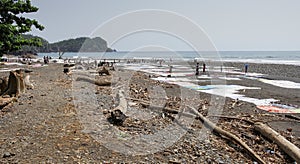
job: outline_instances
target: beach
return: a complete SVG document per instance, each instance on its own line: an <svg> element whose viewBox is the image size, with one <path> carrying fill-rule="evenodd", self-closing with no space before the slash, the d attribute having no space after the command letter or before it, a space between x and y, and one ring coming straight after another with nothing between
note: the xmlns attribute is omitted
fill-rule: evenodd
<svg viewBox="0 0 300 164"><path fill-rule="evenodd" d="M288 156L274 143L254 131L250 123L241 119L255 122L260 121L265 123L296 145L300 148L300 141L299 120L289 117L290 115L300 117L298 110L300 106L300 89L298 85L300 78L299 66L292 65L260 64L249 63L248 73L244 73L244 63L238 63L226 62L220 76L212 78L212 74L200 72L200 76L190 78L190 74L194 74L194 64L188 68L180 65L174 67L171 77L160 76L168 74L168 65L161 67L156 64L135 63L127 65L123 64L117 65L116 71L110 71L111 75L98 76L93 68L87 70L75 69L68 75L63 72L63 64L51 63L45 66L31 67L26 65L18 67L31 69L30 79L35 86L19 96L17 101L1 109L0 126L0 161L4 163L29 163L33 162L56 163L113 163L117 162L132 163L253 163L253 159L238 145L221 137L205 127L197 116L189 117L179 113L190 113L186 106L191 106L222 128L234 134L246 143L266 162L273 163L290 163L294 161ZM116 125L109 122L110 111L120 104L122 99L121 87L125 91L124 95L129 107L125 114L127 118L122 125ZM83 81L76 81L77 77L86 77L100 81L110 81L115 85L109 86L99 86ZM142 102L147 102L151 105L160 107L157 111L144 106ZM164 107L177 110L178 113L162 112ZM262 110L265 106L267 108L276 107L277 112ZM214 92L225 91L225 97ZM8 72L1 72L1 76L8 76ZM219 83L225 88L218 88ZM17 66L0 66L4 68ZM181 75L187 71L189 75ZM140 65L147 67L141 69ZM215 80L214 84L209 80Z"/></svg>

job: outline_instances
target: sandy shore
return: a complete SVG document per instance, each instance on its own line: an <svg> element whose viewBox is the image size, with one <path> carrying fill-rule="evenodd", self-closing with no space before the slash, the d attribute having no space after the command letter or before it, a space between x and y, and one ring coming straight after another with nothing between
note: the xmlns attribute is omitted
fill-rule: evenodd
<svg viewBox="0 0 300 164"><path fill-rule="evenodd" d="M180 131L181 135L168 147L167 141L179 131L170 131L165 140L153 141L152 145L163 143L167 145L156 152L143 155L130 154L127 150L131 150L132 146L128 145L126 150L127 154L118 153L122 148L109 139L109 133L95 133L96 129L91 129L108 127L116 129L121 134L117 136L111 134L111 139L127 140L126 136L151 135L161 132L165 128L176 123L185 125L185 118L180 118L175 114L149 112L139 102L131 101L130 106L141 111L141 115L134 113L128 117L122 126L111 125L107 120L105 111L113 109L120 100L113 95L118 92L118 88L106 87L96 87L92 84L81 82L72 83L72 76L64 75L62 64L55 64L51 63L48 67L32 68L31 79L35 85L34 90L28 90L19 97L18 101L2 109L0 121L0 162L7 163L33 163L37 162L54 163L72 163L76 162L87 163L112 162L143 163L212 163L252 163L251 158L238 146L214 134L203 126L197 118L193 118L186 126L180 126L185 131ZM170 84L149 79L149 74L139 72L121 71L123 76L128 73L127 81L123 81L121 76L116 76L116 71L112 76L96 77L100 80L108 80L113 79L119 84L125 84L130 88L127 97L141 99L179 110L183 103L192 105L209 118L216 121L220 127L235 134L245 142L267 162L276 163L293 162L277 145L255 133L249 124L240 120L216 118L209 110L215 107L214 100L219 100L223 97L215 96ZM286 118L284 114L269 113L259 109L253 104L241 101L234 105L235 101L227 97L219 115L233 116L254 121L263 121L286 137L299 147L300 143L299 121L292 119ZM241 91L244 95L256 98L272 98L280 100L284 104L291 104L300 106L300 89L290 89L277 87L258 81L244 79L237 81L228 79L227 84L234 84L252 87L260 87L260 90L245 90ZM249 64L249 72L265 73L269 79L280 80L287 80L295 82L300 82L299 66ZM77 91L92 89L79 99L87 98L86 102L90 101L89 94L97 100L97 104L80 104L74 93L80 93ZM102 117L103 124L98 125L96 120L83 120L83 118L97 118L98 115ZM244 64L238 63L226 63L225 65L242 69ZM91 113L84 112L80 106L95 108ZM186 99L181 98L182 93L186 93ZM8 72L2 72L1 76L7 76ZM166 102L159 102L163 97ZM292 128L292 133L286 130ZM161 93L159 88L166 92ZM174 125L173 130L179 127ZM110 145L116 145L113 149ZM150 148L152 143L148 143ZM269 152L274 150L274 154ZM298 116L300 114L292 114Z"/></svg>

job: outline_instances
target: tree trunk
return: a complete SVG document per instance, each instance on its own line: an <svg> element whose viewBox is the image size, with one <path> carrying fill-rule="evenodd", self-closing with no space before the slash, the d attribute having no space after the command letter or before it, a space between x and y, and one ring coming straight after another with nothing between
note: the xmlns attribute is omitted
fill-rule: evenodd
<svg viewBox="0 0 300 164"><path fill-rule="evenodd" d="M254 129L259 132L264 136L272 141L273 141L287 154L291 157L297 162L300 163L300 149L278 133L268 126L267 125L260 122L256 123Z"/></svg>
<svg viewBox="0 0 300 164"><path fill-rule="evenodd" d="M0 88L1 92L0 93L3 93L5 90L6 92L6 90L8 86L8 78L6 77L2 78L1 79Z"/></svg>
<svg viewBox="0 0 300 164"><path fill-rule="evenodd" d="M100 86L108 86L112 85L111 82L105 81L97 81L94 79L89 78L85 77L79 77L75 80L78 81L83 81L87 82Z"/></svg>
<svg viewBox="0 0 300 164"><path fill-rule="evenodd" d="M205 117L194 108L190 107L189 107L203 122L203 124L207 127L211 129L215 132L230 139L244 148L251 157L256 160L256 162L260 163L261 164L265 164L265 163L250 147L240 139L238 137L231 133L222 129L216 125L208 119Z"/></svg>
<svg viewBox="0 0 300 164"><path fill-rule="evenodd" d="M9 76L8 85L6 89L6 90L1 91L1 94L2 96L7 95L12 96L10 97L16 96L16 97L21 93L25 92L25 86L24 77L24 73L20 70L16 70L18 71L11 71Z"/></svg>

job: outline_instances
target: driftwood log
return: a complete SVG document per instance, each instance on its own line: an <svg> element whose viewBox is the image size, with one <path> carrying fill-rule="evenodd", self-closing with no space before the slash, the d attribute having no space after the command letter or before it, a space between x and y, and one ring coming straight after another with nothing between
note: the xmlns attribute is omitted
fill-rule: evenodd
<svg viewBox="0 0 300 164"><path fill-rule="evenodd" d="M233 134L229 132L222 129L216 125L208 119L205 117L194 108L193 107L189 107L202 121L206 127L210 128L211 129L215 132L229 139L230 139L244 148L249 155L257 162L263 164L265 163L250 147L236 136Z"/></svg>
<svg viewBox="0 0 300 164"><path fill-rule="evenodd" d="M261 164L265 164L265 162L243 141L233 134L222 129L205 117L194 108L189 106L188 106L193 112L193 113L197 115L204 124L207 127L211 129L215 132L233 141L238 144L245 149L247 153L257 162ZM188 116L193 116L193 114L189 113L180 112L176 110L165 107L164 106L163 111L171 113L176 113L184 115L190 117ZM143 100L136 99L134 98L128 98L132 100L139 101L143 105L149 106L150 107L148 102L146 102ZM161 110L161 107L160 108Z"/></svg>
<svg viewBox="0 0 300 164"><path fill-rule="evenodd" d="M109 122L111 122L113 124L118 125L122 125L125 120L128 117L125 114L127 110L128 106L127 101L125 97L124 92L123 90L119 90L119 92L117 94L119 98L119 102L118 106L113 109L110 113L111 114L109 118L108 117Z"/></svg>
<svg viewBox="0 0 300 164"><path fill-rule="evenodd" d="M274 130L264 123L258 122L256 123L255 124L254 129L259 132L265 137L273 141L287 154L291 157L297 162L300 163L300 149L296 146L290 142Z"/></svg>
<svg viewBox="0 0 300 164"><path fill-rule="evenodd" d="M255 126L253 128L267 138L273 141L287 154L291 157L297 162L299 163L300 161L300 149L271 128L267 125L260 122L255 123L251 121L246 119L229 116L211 116L214 117L218 117L232 119L237 119L242 121L246 121L248 123ZM227 138L232 140L244 148L250 156L254 159L259 163L265 163L251 148L236 136L231 133L224 130L219 127L213 123L208 119L205 117L195 109L189 106L190 109L203 121L204 125L211 129L215 132ZM134 101L138 101L141 105L156 109L159 109L164 111L165 112L176 114L181 114L187 116L193 116L193 114L187 113L180 113L179 111L165 107L162 109L162 107L150 106L150 103L146 101L134 98L126 98Z"/></svg>
<svg viewBox="0 0 300 164"><path fill-rule="evenodd" d="M97 80L86 77L77 77L76 81L83 81L87 82L100 86L108 86L112 85L112 83L108 81L97 81Z"/></svg>

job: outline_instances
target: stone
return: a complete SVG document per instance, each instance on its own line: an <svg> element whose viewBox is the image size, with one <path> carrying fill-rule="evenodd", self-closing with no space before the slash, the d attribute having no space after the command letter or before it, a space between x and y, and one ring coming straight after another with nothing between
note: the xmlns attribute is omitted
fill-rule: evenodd
<svg viewBox="0 0 300 164"><path fill-rule="evenodd" d="M14 154L9 152L5 152L3 155L3 158L8 158L16 155Z"/></svg>

